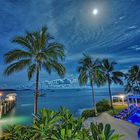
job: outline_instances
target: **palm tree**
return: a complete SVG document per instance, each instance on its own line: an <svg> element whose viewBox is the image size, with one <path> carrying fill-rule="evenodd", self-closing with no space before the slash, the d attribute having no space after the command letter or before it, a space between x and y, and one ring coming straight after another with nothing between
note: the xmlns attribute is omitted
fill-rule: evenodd
<svg viewBox="0 0 140 140"><path fill-rule="evenodd" d="M89 80L92 92L92 97L93 107L95 111L95 116L97 113L96 104L94 90L94 85L95 85L99 86L104 85L104 80L105 80L101 73L100 72L100 68L99 70L100 63L98 59L97 58L94 62L92 58L92 57L89 56L85 54L83 54L83 58L79 61L79 65L78 70L79 75L78 80L80 85L83 86L81 85L86 85L88 82Z"/></svg>
<svg viewBox="0 0 140 140"><path fill-rule="evenodd" d="M131 92L129 91L134 92L140 92L140 67L137 65L132 66L130 69L129 69L127 74L126 75L127 84L125 85L125 89L127 92Z"/></svg>
<svg viewBox="0 0 140 140"><path fill-rule="evenodd" d="M48 34L48 29L44 27L38 32L28 33L28 31L24 37L18 36L13 39L12 42L17 44L21 46L21 48L19 49L15 49L11 51L10 51L4 55L6 65L7 64L11 64L5 69L4 74L8 76L15 72L18 72L24 69L27 69L28 79L30 80L33 76L33 74L36 74L36 85L34 97L34 113L36 116L37 112L37 102L39 90L39 75L42 68L44 68L50 75L52 71L52 70L57 72L59 76L64 76L65 72L65 68L64 67L59 61L59 60L63 60L65 55L64 54L64 49L63 45L53 42L48 41L53 38Z"/></svg>
<svg viewBox="0 0 140 140"><path fill-rule="evenodd" d="M108 59L103 59L102 62L102 67L101 65L102 73L104 76L105 78L106 76L106 82L108 83L108 87L110 99L111 107L113 109L112 97L111 86L112 83L118 84L122 85L123 83L122 79L121 79L124 75L122 72L118 71L114 71L114 65L118 64L117 63L112 61L111 63Z"/></svg>

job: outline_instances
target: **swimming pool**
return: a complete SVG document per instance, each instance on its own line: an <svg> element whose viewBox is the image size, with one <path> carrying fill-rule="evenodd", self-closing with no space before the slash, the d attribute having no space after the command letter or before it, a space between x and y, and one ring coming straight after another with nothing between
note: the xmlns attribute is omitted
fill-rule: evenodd
<svg viewBox="0 0 140 140"><path fill-rule="evenodd" d="M128 122L130 122L138 126L140 126L140 107L135 113L128 118Z"/></svg>

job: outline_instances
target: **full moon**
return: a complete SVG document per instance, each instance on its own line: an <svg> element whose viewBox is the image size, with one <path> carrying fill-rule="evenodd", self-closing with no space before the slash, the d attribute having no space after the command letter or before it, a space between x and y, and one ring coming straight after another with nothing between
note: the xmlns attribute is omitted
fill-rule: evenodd
<svg viewBox="0 0 140 140"><path fill-rule="evenodd" d="M98 9L93 9L92 13L94 14L92 15L97 15L98 13Z"/></svg>

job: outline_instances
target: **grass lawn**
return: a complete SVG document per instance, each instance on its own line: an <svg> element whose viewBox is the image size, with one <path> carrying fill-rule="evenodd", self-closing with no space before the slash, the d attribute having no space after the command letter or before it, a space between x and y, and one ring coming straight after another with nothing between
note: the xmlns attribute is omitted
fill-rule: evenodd
<svg viewBox="0 0 140 140"><path fill-rule="evenodd" d="M110 110L107 112L111 115L116 115L117 114L122 110L128 107L127 106L126 104L123 105L113 105L114 109L114 113L112 110Z"/></svg>

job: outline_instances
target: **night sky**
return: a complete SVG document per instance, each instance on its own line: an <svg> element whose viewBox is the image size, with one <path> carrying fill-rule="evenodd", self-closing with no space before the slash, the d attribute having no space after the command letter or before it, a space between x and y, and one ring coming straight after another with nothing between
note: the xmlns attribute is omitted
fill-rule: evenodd
<svg viewBox="0 0 140 140"><path fill-rule="evenodd" d="M77 77L76 69L78 61L81 57L83 52L89 53L94 58L108 58L111 60L116 60L118 63L117 70L125 71L131 66L135 64L139 64L140 60L140 0L100 0L96 1L92 0L0 0L0 87L15 87L24 84L28 82L26 70L8 77L4 77L3 74L4 69L6 66L3 61L3 54L12 49L17 47L16 45L11 43L11 39L16 35L24 35L25 31L36 31L43 26L47 26L50 34L54 37L57 42L64 44L65 48L66 55L66 59L64 63L67 69L66 77L71 77L69 76ZM43 71L42 70L40 81L49 80L59 78L55 73L50 76ZM99 10L97 15L93 15L92 11L95 7Z"/></svg>

